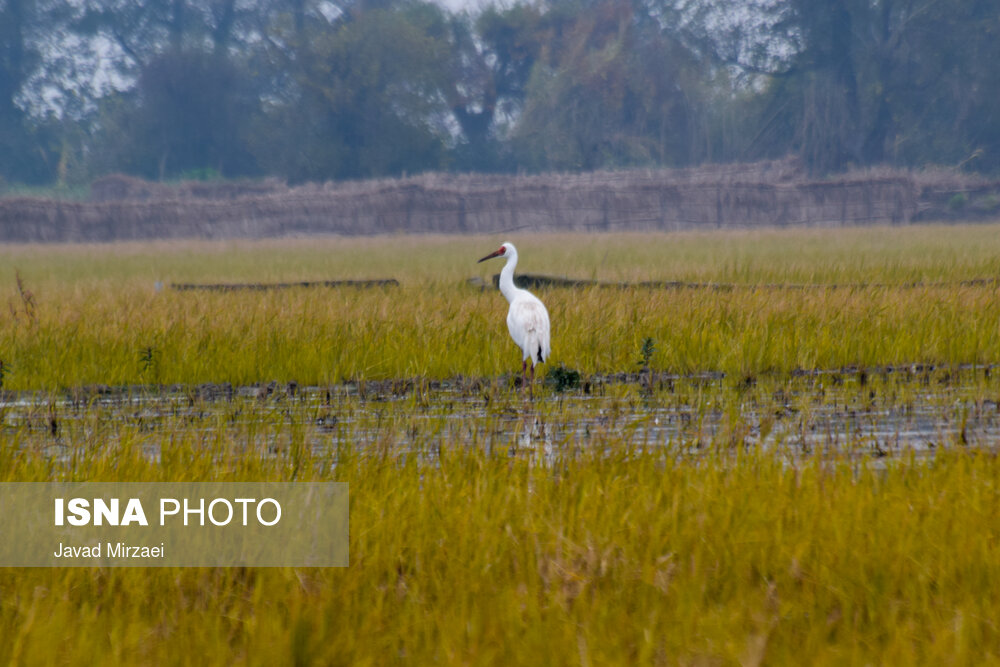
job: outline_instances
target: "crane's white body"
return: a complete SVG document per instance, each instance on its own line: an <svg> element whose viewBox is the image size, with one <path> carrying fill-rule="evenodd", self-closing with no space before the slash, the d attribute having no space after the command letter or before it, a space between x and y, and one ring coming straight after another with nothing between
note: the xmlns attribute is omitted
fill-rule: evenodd
<svg viewBox="0 0 1000 667"><path fill-rule="evenodd" d="M506 257L506 263L501 271L499 284L500 290L510 304L507 316L507 327L512 338L522 351L522 371L527 372L527 364L530 359L533 378L535 365L546 361L551 353L549 316L544 304L530 292L515 285L513 277L518 258L516 248L509 242L503 244L499 250L478 261L500 256Z"/></svg>

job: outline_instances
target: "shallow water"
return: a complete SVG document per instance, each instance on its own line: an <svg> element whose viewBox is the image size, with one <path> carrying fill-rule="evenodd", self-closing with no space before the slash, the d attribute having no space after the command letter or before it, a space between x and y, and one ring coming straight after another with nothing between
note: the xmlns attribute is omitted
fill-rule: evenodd
<svg viewBox="0 0 1000 667"><path fill-rule="evenodd" d="M84 389L57 396L33 394L5 395L0 403L0 428L24 446L38 448L58 458L81 446L114 446L126 439L140 442L144 453L155 460L176 437L195 438L211 446L222 438L245 447L248 453L274 456L287 447L304 446L317 456L335 456L345 446L357 451L434 453L455 446L480 447L487 451L536 452L548 458L585 448L664 448L685 456L713 450L758 447L793 456L816 454L889 457L907 453L926 455L948 446L993 447L1000 441L1000 386L987 367L958 369L854 370L735 380L719 375L593 378L564 393L540 385L533 400L502 378L489 381L347 383L326 388L284 385L106 389Z"/></svg>

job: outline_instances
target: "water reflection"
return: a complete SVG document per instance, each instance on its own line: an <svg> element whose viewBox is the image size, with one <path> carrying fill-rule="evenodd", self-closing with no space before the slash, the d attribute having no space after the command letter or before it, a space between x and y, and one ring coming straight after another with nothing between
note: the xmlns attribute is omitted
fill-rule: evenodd
<svg viewBox="0 0 1000 667"><path fill-rule="evenodd" d="M553 466L556 456L550 432L546 427L544 420L540 415L530 412L526 412L521 417L517 433L517 453L529 455L533 462L547 466Z"/></svg>
<svg viewBox="0 0 1000 667"><path fill-rule="evenodd" d="M414 383L361 389L355 383L328 387L249 387L210 391L188 388L152 393L144 390L93 392L57 397L38 395L5 395L0 402L0 431L16 440L59 459L83 443L100 442L110 446L126 437L139 441L145 455L155 460L178 432L210 442L225 433L254 453L281 452L283 447L304 446L321 455L346 447L358 450L430 452L460 445L528 456L541 465L554 465L562 452L595 447L599 452L619 447L664 448L682 455L696 455L710 448L758 448L802 456L820 452L881 457L908 452L927 454L942 446L993 446L1000 441L999 382L974 372L962 376L951 373L946 382L888 376L882 379L792 378L763 387L728 383L722 377L679 379L658 387L609 382L585 393L543 393L526 402L516 392L492 389L488 392L448 386L414 388Z"/></svg>

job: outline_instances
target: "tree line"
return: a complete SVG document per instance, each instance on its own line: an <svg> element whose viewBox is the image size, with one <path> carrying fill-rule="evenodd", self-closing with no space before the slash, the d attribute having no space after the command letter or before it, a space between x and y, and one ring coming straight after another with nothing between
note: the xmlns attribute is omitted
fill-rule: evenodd
<svg viewBox="0 0 1000 667"><path fill-rule="evenodd" d="M995 0L553 0L487 6L474 12L452 12L419 0L0 0L0 179L10 183L83 184L105 173L122 172L152 179L273 176L295 182L379 177L426 171L534 172L691 165L795 156L815 175L872 165L915 167L938 163L984 172L1000 171L1000 11Z"/></svg>

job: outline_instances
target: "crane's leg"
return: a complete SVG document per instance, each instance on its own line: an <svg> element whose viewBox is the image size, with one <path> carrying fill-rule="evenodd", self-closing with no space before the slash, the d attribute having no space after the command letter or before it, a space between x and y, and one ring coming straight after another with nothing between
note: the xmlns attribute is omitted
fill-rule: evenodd
<svg viewBox="0 0 1000 667"><path fill-rule="evenodd" d="M531 375L529 387L529 394L533 399L533 388L535 373L535 366L532 362L531 369Z"/></svg>
<svg viewBox="0 0 1000 667"><path fill-rule="evenodd" d="M524 392L527 385L527 360L525 359L522 363L522 392Z"/></svg>

